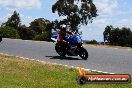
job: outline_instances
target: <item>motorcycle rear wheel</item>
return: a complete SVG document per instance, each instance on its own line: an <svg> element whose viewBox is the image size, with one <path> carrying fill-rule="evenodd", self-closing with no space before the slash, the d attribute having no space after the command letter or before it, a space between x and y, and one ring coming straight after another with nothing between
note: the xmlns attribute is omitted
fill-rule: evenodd
<svg viewBox="0 0 132 88"><path fill-rule="evenodd" d="M56 42L55 48L56 52L62 57L65 57L66 53L65 54L64 48L61 44L57 43Z"/></svg>

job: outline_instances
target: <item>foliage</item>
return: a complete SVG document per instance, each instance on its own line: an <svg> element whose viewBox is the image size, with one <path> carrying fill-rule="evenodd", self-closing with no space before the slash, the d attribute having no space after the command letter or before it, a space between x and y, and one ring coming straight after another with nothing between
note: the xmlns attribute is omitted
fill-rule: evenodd
<svg viewBox="0 0 132 88"><path fill-rule="evenodd" d="M50 39L51 31L52 27L52 23L49 22L51 21L46 20L43 18L40 18L36 19L30 23L30 27L29 28L36 33L35 34L35 35L33 39L36 40L45 41L49 41Z"/></svg>
<svg viewBox="0 0 132 88"><path fill-rule="evenodd" d="M35 32L28 27L27 27L24 25L23 25L19 27L18 32L20 36L21 39L26 40L32 40L35 36Z"/></svg>
<svg viewBox="0 0 132 88"><path fill-rule="evenodd" d="M113 28L111 25L106 27L104 32L103 33L104 37L104 41L108 40L106 41L110 42L109 39L110 41L109 37L110 39L110 33Z"/></svg>
<svg viewBox="0 0 132 88"><path fill-rule="evenodd" d="M126 38L126 42L127 46L132 47L132 33L130 36L129 34Z"/></svg>
<svg viewBox="0 0 132 88"><path fill-rule="evenodd" d="M36 19L30 23L30 27L34 32L35 30L36 34L40 34L45 30L46 24L45 19L43 18L40 18Z"/></svg>
<svg viewBox="0 0 132 88"><path fill-rule="evenodd" d="M19 15L19 12L18 14L15 10L12 16L8 18L7 22L3 23L2 24L0 28L0 34L3 36L1 37L8 38L20 38L20 37L17 30L19 27L21 23Z"/></svg>
<svg viewBox="0 0 132 88"><path fill-rule="evenodd" d="M99 44L96 40L92 40L85 43L89 44Z"/></svg>
<svg viewBox="0 0 132 88"><path fill-rule="evenodd" d="M12 27L16 29L20 26L21 22L20 24L21 20L20 22L19 12L18 14L15 10L13 14L9 19L8 17L8 21L2 24L2 26L7 26Z"/></svg>
<svg viewBox="0 0 132 88"><path fill-rule="evenodd" d="M5 27L1 27L0 29L0 33L3 38L20 38L19 34L18 34L17 30L14 29L14 28L7 26Z"/></svg>
<svg viewBox="0 0 132 88"><path fill-rule="evenodd" d="M105 29L104 34L103 32L104 37L104 41L106 41L110 44L113 45L128 46L132 46L132 41L131 43L132 39L132 33L130 29L131 28L122 27L121 29L119 28L114 28L111 26L107 26Z"/></svg>
<svg viewBox="0 0 132 88"><path fill-rule="evenodd" d="M45 18L41 18L35 19L35 20L31 22L29 27L26 27L26 25L21 25L20 17L19 16L19 12L18 14L15 10L13 14L11 17L9 17L7 22L3 23L2 24L0 28L0 35L1 33L2 37L7 38L20 38L26 40L33 40L31 39L39 40L50 41L51 30L52 28L52 23L50 21L43 19Z"/></svg>
<svg viewBox="0 0 132 88"><path fill-rule="evenodd" d="M78 31L78 28L80 24L84 24L82 25L86 24L86 25L90 22L92 22L94 16L95 18L97 15L97 10L95 5L94 5L92 0L58 0L52 7L52 11L53 13L58 12L58 15L67 18L60 21L59 20L57 26L59 23L59 25L63 24L67 25L68 28L74 31L74 30Z"/></svg>
<svg viewBox="0 0 132 88"><path fill-rule="evenodd" d="M33 40L46 41L50 41L50 34L52 33L48 32L43 32L42 34L36 35L34 39Z"/></svg>

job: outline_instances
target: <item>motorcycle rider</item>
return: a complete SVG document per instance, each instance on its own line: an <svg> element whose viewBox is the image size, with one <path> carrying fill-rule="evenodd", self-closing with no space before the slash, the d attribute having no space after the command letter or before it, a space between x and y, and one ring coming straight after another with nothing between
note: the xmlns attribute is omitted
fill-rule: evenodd
<svg viewBox="0 0 132 88"><path fill-rule="evenodd" d="M73 33L74 32L67 31L66 26L65 25L61 25L60 28L60 32L59 30L57 40L63 47L64 52L67 46L68 48L68 42L66 40L66 34L68 34L72 35Z"/></svg>

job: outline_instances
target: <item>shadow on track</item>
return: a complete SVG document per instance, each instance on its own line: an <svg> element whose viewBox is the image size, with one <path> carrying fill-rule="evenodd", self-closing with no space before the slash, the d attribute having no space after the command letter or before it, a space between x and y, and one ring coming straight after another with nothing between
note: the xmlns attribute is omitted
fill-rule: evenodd
<svg viewBox="0 0 132 88"><path fill-rule="evenodd" d="M45 56L48 57L51 59L55 59L68 60L82 60L82 59L71 57L66 57L54 56Z"/></svg>

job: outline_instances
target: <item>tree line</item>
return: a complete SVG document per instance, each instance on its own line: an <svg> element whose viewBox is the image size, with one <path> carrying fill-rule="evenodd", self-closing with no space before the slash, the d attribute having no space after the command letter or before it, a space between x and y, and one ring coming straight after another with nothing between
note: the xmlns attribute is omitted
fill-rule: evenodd
<svg viewBox="0 0 132 88"><path fill-rule="evenodd" d="M115 45L124 46L132 47L132 31L130 30L131 29L126 27L118 28L119 27L115 28L114 27L110 25L111 26L108 26L106 27L104 33L103 31L104 38L104 42L106 42L111 45Z"/></svg>
<svg viewBox="0 0 132 88"><path fill-rule="evenodd" d="M14 38L26 40L35 40L46 41L50 41L51 32L52 26L52 22L50 22L50 21L43 18L40 18L33 20L30 24L28 28L27 26L22 24L21 21L19 13L18 13L15 11L14 11L11 17L9 17L7 21L1 24L0 29L0 33L3 38Z"/></svg>
<svg viewBox="0 0 132 88"><path fill-rule="evenodd" d="M56 0L56 3L52 5L52 12L55 13L57 12L59 17L64 17L64 19L60 20L55 19L57 20L50 22L50 21L43 18L38 18L31 22L29 27L26 27L26 25L22 25L21 22L21 20L19 14L15 10L13 14L10 18L9 17L7 22L3 23L2 24L0 28L0 33L3 37L8 38L18 38L32 40L50 40L51 29L61 29L59 28L62 24L66 25L67 29L78 32L80 26L83 25L87 25L87 24L92 22L94 18L98 16L97 11L97 9L94 3L93 4L93 0Z"/></svg>

